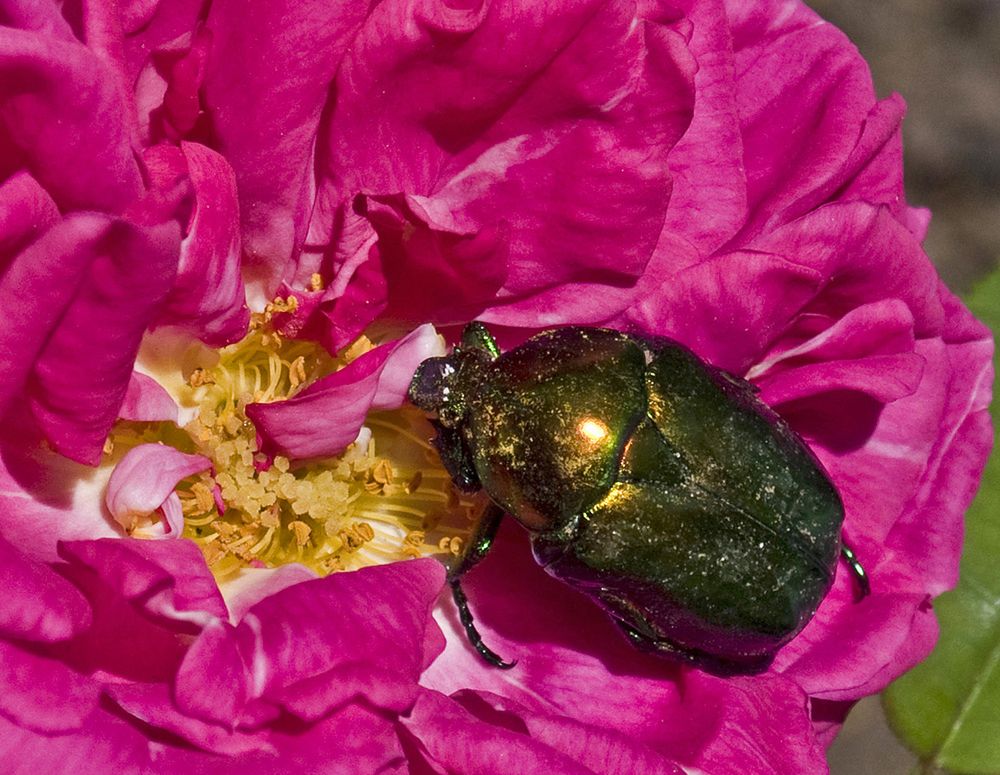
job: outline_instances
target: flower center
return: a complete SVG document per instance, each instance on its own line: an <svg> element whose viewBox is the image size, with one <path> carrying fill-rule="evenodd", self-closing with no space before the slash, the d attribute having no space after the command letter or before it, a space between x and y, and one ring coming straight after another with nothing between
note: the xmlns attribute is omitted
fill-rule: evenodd
<svg viewBox="0 0 1000 775"><path fill-rule="evenodd" d="M447 564L458 555L486 501L458 493L428 441L433 429L414 407L370 414L357 440L337 457L294 462L280 455L270 461L257 448L255 428L244 412L247 404L287 400L317 379L341 368L373 346L364 336L334 359L314 342L284 339L269 326L271 314L289 303L278 300L253 319L249 334L240 342L214 352L202 350L196 367L188 367L184 384L174 390L181 406L196 407L195 416L180 429L170 423L118 423L110 439L116 454L139 443L160 442L210 458L214 470L182 480L177 486L184 517L184 536L198 543L215 575L222 580L247 567L272 567L298 561L320 574L423 556L436 556Z"/></svg>

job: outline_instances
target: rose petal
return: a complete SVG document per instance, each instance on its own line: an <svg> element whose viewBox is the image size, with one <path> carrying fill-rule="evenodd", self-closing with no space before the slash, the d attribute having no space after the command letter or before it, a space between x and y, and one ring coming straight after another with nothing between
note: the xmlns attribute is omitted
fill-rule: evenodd
<svg viewBox="0 0 1000 775"><path fill-rule="evenodd" d="M452 695L464 708L484 721L489 720L489 715L500 712L515 715L530 737L577 761L595 773L636 773L670 775L683 775L683 769L648 747L624 735L584 724L564 716L535 714L500 696L466 691Z"/></svg>
<svg viewBox="0 0 1000 775"><path fill-rule="evenodd" d="M916 391L923 373L925 361L914 352L896 355L879 355L851 361L833 360L786 369L776 374L760 378L757 383L761 390L760 397L766 403L773 406L826 393L858 392L885 404L910 395Z"/></svg>
<svg viewBox="0 0 1000 775"><path fill-rule="evenodd" d="M298 458L336 455L355 440L369 410L395 408L402 404L414 372L422 360L445 354L443 343L431 325L424 324L399 341L383 345L362 355L346 367L314 383L293 398L282 402L267 404L251 404L246 407L247 416L253 421L264 443L265 450Z"/></svg>
<svg viewBox="0 0 1000 775"><path fill-rule="evenodd" d="M94 468L74 462L53 451L41 434L26 407L18 403L5 417L0 432L0 534L29 557L45 561L58 560L57 543L62 540L120 536L120 530L104 509L104 495L110 474L110 468Z"/></svg>
<svg viewBox="0 0 1000 775"><path fill-rule="evenodd" d="M311 159L320 116L345 49L367 13L367 3L332 4L316 0L305 2L213 2L206 24L213 37L212 54L207 67L204 89L205 99L212 107L217 146L233 166L238 184L245 248L252 266L263 267L269 290L275 288L304 235L310 205Z"/></svg>
<svg viewBox="0 0 1000 775"><path fill-rule="evenodd" d="M166 686L162 684L149 684L130 683L109 686L106 691L121 708L137 719L180 736L184 740L205 750L230 756L239 756L261 751L276 757L277 751L264 734L228 730L220 726L206 723L181 712L172 703ZM228 692L222 692L219 698L225 698Z"/></svg>
<svg viewBox="0 0 1000 775"><path fill-rule="evenodd" d="M95 769L108 772L150 771L149 741L132 726L102 711L97 711L90 716L76 733L56 734L34 731L0 716L0 754L5 761L17 763L17 773L45 772L55 775L69 775Z"/></svg>
<svg viewBox="0 0 1000 775"><path fill-rule="evenodd" d="M212 462L203 456L184 454L173 448L158 444L142 444L129 450L115 467L108 484L106 503L111 514L126 530L134 525L137 518L151 514L162 507L180 480L212 467ZM177 539L183 526L182 521L180 525L172 524L169 535Z"/></svg>
<svg viewBox="0 0 1000 775"><path fill-rule="evenodd" d="M414 8L378 6L363 26L338 75L337 103L327 133L321 140L320 184L309 239L321 245L345 231L348 237L330 251L335 270L346 266L359 280L357 252L369 250L353 214L356 193L418 196L437 213L449 212L460 234L506 234L509 245L507 268L496 267L489 277L505 277L504 287L483 320L528 327L560 305L568 319L602 321L624 307L656 244L669 191L666 156L689 122L694 65L682 36L667 24L639 17L626 5L566 2L545 10L481 3L474 12L428 1ZM566 284L600 289L600 293L561 293ZM404 285L387 290L390 298L407 294ZM377 290L365 301L380 303ZM455 255L437 265L459 263ZM589 66L598 57L602 68ZM495 56L500 44L507 54Z"/></svg>
<svg viewBox="0 0 1000 775"><path fill-rule="evenodd" d="M244 288L240 274L240 241L235 179L231 168L224 157L199 144L183 143L181 147L195 195L195 207L187 233L182 242L177 279L167 301L162 323L177 325L212 346L220 347L238 340L244 336L249 322L249 311L246 305Z"/></svg>
<svg viewBox="0 0 1000 775"><path fill-rule="evenodd" d="M90 607L79 591L46 565L28 559L4 539L0 537L0 589L5 590L0 602L0 631L3 635L29 641L50 642L69 639L84 630L90 623Z"/></svg>
<svg viewBox="0 0 1000 775"><path fill-rule="evenodd" d="M875 96L867 66L841 31L821 20L803 4L782 5L780 0L768 0L749 6L727 3L733 38L735 84L743 145L743 159L748 187L749 216L738 240L787 222L822 205L848 186L895 136L902 113L900 100L892 100L886 108L875 109ZM868 200L880 205L876 192L901 189L901 167L897 165L888 172L892 182L863 193Z"/></svg>
<svg viewBox="0 0 1000 775"><path fill-rule="evenodd" d="M226 620L228 613L217 586L195 543L185 540L163 542L132 539L102 539L93 541L68 541L59 545L60 556L69 562L93 571L110 590L143 608L159 622L171 627L197 630L217 620Z"/></svg>
<svg viewBox="0 0 1000 775"><path fill-rule="evenodd" d="M668 161L673 179L673 187L663 228L666 233L683 236L699 247L701 255L709 254L737 232L747 215L747 191L734 76L732 36L721 0L693 4L690 13L693 29L690 48L698 63L695 79L696 98L691 126L669 154Z"/></svg>
<svg viewBox="0 0 1000 775"><path fill-rule="evenodd" d="M188 651L177 673L175 687L175 697L179 712L214 726L219 725L229 730L234 730L240 721L244 707L250 699L256 699L250 693L256 689L259 697L259 690L254 682L256 665L248 662L241 652L234 627L222 621L215 621L208 625Z"/></svg>
<svg viewBox="0 0 1000 775"><path fill-rule="evenodd" d="M44 732L59 732L79 728L96 707L101 691L99 683L72 670L59 660L35 654L6 642L0 640L0 681L5 689L0 694L0 713L19 724L33 730Z"/></svg>
<svg viewBox="0 0 1000 775"><path fill-rule="evenodd" d="M28 172L22 170L13 174L0 184L0 267L5 267L7 259L57 222L59 218L59 212L55 203L49 195Z"/></svg>
<svg viewBox="0 0 1000 775"><path fill-rule="evenodd" d="M5 364L7 371L0 389L0 410L5 409L23 384L51 333L75 295L84 274L96 259L102 239L108 227L109 219L94 215L78 215L68 217L19 254L0 276L0 302L7 312L4 326L0 334L0 361ZM25 288L45 288L45 294L25 294Z"/></svg>
<svg viewBox="0 0 1000 775"><path fill-rule="evenodd" d="M170 395L155 379L137 371L132 372L119 413L121 419L144 422L178 422L178 406Z"/></svg>
<svg viewBox="0 0 1000 775"><path fill-rule="evenodd" d="M231 728L240 720L248 703L259 698L282 705L303 718L315 720L357 696L372 704L401 712L415 699L417 678L425 662L424 650L431 606L443 581L443 569L436 561L426 560L341 573L288 587L254 605L236 628L219 624L205 630L187 654L177 676L175 695L179 708L203 720ZM225 701L220 701L219 692L223 684L228 687Z"/></svg>
<svg viewBox="0 0 1000 775"><path fill-rule="evenodd" d="M594 771L577 762L573 758L517 732L481 722L455 702L438 693L424 690L420 695L405 725L418 739L433 759L449 771L474 771L478 773L500 775L513 769L526 772L556 772L568 775L597 775Z"/></svg>
<svg viewBox="0 0 1000 775"><path fill-rule="evenodd" d="M142 191L140 173L133 156L124 107L115 74L95 55L75 41L45 34L0 27L0 104L7 139L16 158L55 200L62 210L89 209L119 212Z"/></svg>
<svg viewBox="0 0 1000 775"><path fill-rule="evenodd" d="M132 373L132 367L142 336L172 283L176 265L178 232L175 223L144 230L122 221L110 222L98 241L85 246L91 259L85 275L79 277L72 302L49 337L34 366L30 402L33 413L53 446L68 457L92 465L98 462L107 433L117 417Z"/></svg>

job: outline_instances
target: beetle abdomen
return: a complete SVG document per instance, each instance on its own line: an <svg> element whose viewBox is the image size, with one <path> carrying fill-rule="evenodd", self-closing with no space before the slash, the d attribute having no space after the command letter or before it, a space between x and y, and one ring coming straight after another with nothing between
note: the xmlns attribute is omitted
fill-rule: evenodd
<svg viewBox="0 0 1000 775"><path fill-rule="evenodd" d="M775 413L755 398L751 385L717 371L676 343L656 342L655 354L644 373L648 411L625 446L616 478L603 499L558 532L533 534L536 557L550 573L591 595L620 622L636 643L717 670L730 666L742 670L764 667L777 649L803 628L830 587L837 556L843 511L838 496L811 452Z"/></svg>

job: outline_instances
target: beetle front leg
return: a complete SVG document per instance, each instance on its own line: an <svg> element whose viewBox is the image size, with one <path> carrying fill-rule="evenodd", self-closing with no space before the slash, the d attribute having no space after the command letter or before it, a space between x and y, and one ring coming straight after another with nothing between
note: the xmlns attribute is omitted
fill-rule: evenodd
<svg viewBox="0 0 1000 775"><path fill-rule="evenodd" d="M486 508L474 534L470 537L468 548L454 568L448 573L448 582L451 587L453 598L459 613L459 618L469 641L485 662L502 669L510 669L516 665L516 661L506 661L485 645L476 627L468 604L468 600L460 584L460 578L485 557L491 548L504 513L502 509L491 502Z"/></svg>
<svg viewBox="0 0 1000 775"><path fill-rule="evenodd" d="M448 576L449 583L456 581L485 557L491 548L500 524L504 515L504 511L491 501L485 508L481 518L474 532L470 537L467 548L454 568L449 571Z"/></svg>
<svg viewBox="0 0 1000 775"><path fill-rule="evenodd" d="M454 600L459 612L460 621L470 642L485 662L502 669L510 669L516 665L517 661L506 661L484 644L480 634L475 626L466 595L462 589L459 580L456 578L449 581L452 591Z"/></svg>

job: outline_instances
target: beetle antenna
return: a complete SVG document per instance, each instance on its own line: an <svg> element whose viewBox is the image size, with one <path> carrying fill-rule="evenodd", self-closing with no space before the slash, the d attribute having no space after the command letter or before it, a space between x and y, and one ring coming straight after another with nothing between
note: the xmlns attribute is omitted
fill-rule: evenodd
<svg viewBox="0 0 1000 775"><path fill-rule="evenodd" d="M852 572L857 586L857 591L856 600L859 601L868 596L871 592L870 582L869 577L853 549L843 542L840 550L843 558Z"/></svg>
<svg viewBox="0 0 1000 775"><path fill-rule="evenodd" d="M455 578L449 581L452 591L454 600L459 612L460 621L470 642L485 662L504 670L512 668L517 664L517 660L508 662L504 660L497 654L485 645L480 634L476 628L468 604L468 600L460 585L459 579Z"/></svg>

